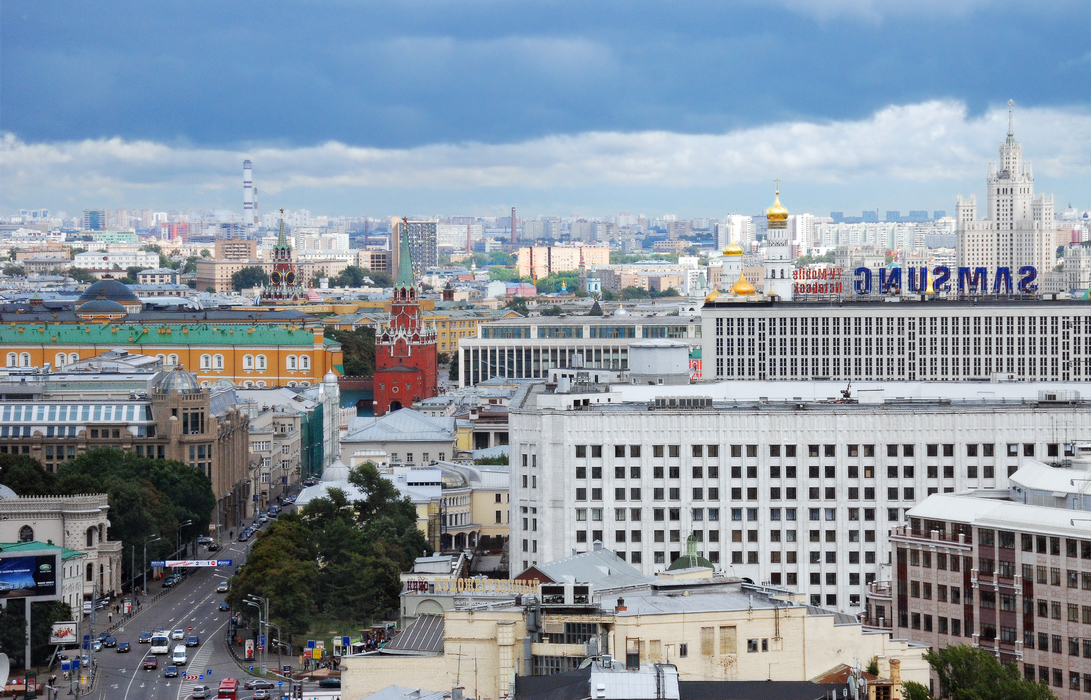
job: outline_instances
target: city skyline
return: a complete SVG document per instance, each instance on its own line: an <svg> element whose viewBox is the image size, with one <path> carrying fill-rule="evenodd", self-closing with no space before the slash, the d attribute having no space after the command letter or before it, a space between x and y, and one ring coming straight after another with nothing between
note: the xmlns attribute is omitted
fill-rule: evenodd
<svg viewBox="0 0 1091 700"><path fill-rule="evenodd" d="M299 6L274 3L261 13L248 4L121 9L119 4L76 3L64 17L28 4L1 8L4 107L0 120L0 209L109 207L202 208L240 212L241 161L252 159L260 210L282 206L342 215L390 216L412 211L497 216L514 207L533 214L602 216L624 210L714 217L762 210L779 176L791 211L952 209L956 193L972 193L1005 134L1007 99L1016 102L1016 133L1034 164L1039 191L1055 193L1058 206L1079 205L1091 185L1091 119L1085 105L1091 63L1082 32L1090 8L1067 0L1034 7L976 2L924 3L910 7L865 0L810 5L786 0L726 7L705 3L667 8L651 4L518 6L499 2L383 8L330 2ZM187 41L151 42L139 38L160 28Z"/></svg>

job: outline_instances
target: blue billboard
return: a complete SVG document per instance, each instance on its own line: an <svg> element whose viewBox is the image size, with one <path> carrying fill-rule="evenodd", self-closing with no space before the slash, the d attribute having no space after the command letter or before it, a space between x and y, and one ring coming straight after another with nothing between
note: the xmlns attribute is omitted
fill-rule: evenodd
<svg viewBox="0 0 1091 700"><path fill-rule="evenodd" d="M17 598L47 596L56 596L58 592L58 576L57 565L58 557L54 555L20 555L0 557L0 598Z"/></svg>

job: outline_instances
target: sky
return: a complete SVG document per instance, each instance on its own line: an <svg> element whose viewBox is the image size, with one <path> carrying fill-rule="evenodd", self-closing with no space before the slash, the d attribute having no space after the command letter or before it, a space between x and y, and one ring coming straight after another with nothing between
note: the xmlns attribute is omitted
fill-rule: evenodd
<svg viewBox="0 0 1091 700"><path fill-rule="evenodd" d="M774 177L781 180L782 201L794 212L953 209L956 193L984 195L985 173L1007 131L1009 98L1015 101L1015 132L1035 170L1036 190L1055 193L1058 207L1091 208L1091 8L1087 0L736 0L535 2L531 0L405 0L395 3L340 0L158 0L154 2L4 0L0 5L0 215L25 207L77 212L84 208L212 209L241 214L241 160L252 158L260 211L303 208L332 216L502 215L515 205L522 216L642 214L688 217L760 212L771 202Z"/></svg>

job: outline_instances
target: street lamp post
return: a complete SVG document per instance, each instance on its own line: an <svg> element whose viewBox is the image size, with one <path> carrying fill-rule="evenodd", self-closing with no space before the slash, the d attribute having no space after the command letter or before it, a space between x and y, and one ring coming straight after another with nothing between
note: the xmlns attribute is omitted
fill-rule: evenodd
<svg viewBox="0 0 1091 700"><path fill-rule="evenodd" d="M177 537L176 544L176 551L180 553L182 548L181 543L181 530L184 528L193 524L193 522L191 519L187 519L187 520L179 524Z"/></svg>
<svg viewBox="0 0 1091 700"><path fill-rule="evenodd" d="M261 665L262 675L267 672L269 634L268 630L269 620L269 599L252 594L248 596L247 603L259 609L259 634L265 639L260 651L261 657Z"/></svg>
<svg viewBox="0 0 1091 700"><path fill-rule="evenodd" d="M143 593L146 597L147 591L147 544L158 541L162 538L156 535L151 535L144 539L143 554L143 558L144 560L142 572Z"/></svg>

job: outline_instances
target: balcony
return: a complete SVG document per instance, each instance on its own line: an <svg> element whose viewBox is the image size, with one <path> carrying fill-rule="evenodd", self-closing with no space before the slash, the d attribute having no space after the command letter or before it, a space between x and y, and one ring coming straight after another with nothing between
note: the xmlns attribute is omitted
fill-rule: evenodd
<svg viewBox="0 0 1091 700"><path fill-rule="evenodd" d="M892 600L892 581L876 581L868 584L867 598L872 599L877 599Z"/></svg>
<svg viewBox="0 0 1091 700"><path fill-rule="evenodd" d="M927 532L920 530L912 530L907 524L891 529L891 540L917 544L932 543L940 543L968 551L972 549L971 543L966 541L966 536L962 533L956 534L938 530Z"/></svg>

